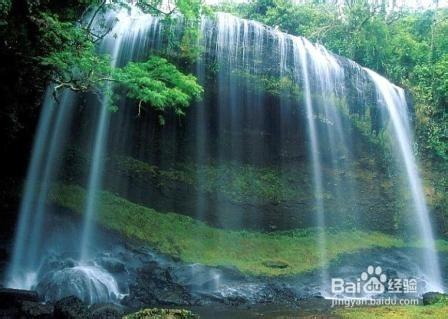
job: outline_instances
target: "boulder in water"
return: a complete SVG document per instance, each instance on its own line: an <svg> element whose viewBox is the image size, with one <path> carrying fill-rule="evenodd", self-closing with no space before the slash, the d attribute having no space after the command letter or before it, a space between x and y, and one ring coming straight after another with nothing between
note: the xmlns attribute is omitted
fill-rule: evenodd
<svg viewBox="0 0 448 319"><path fill-rule="evenodd" d="M162 266L155 262L151 262L138 270L136 280L130 287L130 292L129 297L125 299L122 303L129 307L138 307L150 305L185 306L192 304L192 297L187 288L177 282L170 273L170 269L162 267Z"/></svg>

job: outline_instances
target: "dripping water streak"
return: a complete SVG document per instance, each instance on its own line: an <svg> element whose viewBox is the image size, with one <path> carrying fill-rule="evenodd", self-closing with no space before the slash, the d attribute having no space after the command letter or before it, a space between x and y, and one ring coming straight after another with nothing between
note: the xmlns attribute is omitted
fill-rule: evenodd
<svg viewBox="0 0 448 319"><path fill-rule="evenodd" d="M96 212L100 207L99 197L101 188L104 166L104 160L110 119L109 100L107 95L112 93L113 89L113 85L109 82L106 86L101 105L93 147L92 163L90 168L84 217L81 239L80 254L80 261L86 261L89 257L89 246L91 239L95 221ZM132 52L137 38L141 30L151 26L153 19L143 19L139 12L132 10L130 14L123 12L119 12L117 17L118 22L111 35L107 36L103 41L103 51L111 52L111 66L116 68L121 53L127 36L131 39L130 47L127 53Z"/></svg>
<svg viewBox="0 0 448 319"><path fill-rule="evenodd" d="M319 228L319 237L318 242L320 262L324 268L327 263L325 225L324 207L323 200L322 167L319 152L319 140L317 129L315 125L313 105L311 93L308 65L308 53L304 42L305 40L301 38L292 38L293 44L294 63L296 76L301 72L303 84L303 88L305 92L305 103L309 137L311 146L311 156L313 176L315 202L316 206L317 224ZM322 284L328 284L328 272L324 269L321 275Z"/></svg>
<svg viewBox="0 0 448 319"><path fill-rule="evenodd" d="M442 282L438 258L435 246L434 237L430 221L421 179L419 175L415 157L412 150L411 143L412 138L409 129L409 119L407 113L407 106L404 94L403 89L396 87L387 80L371 70L365 69L373 81L377 90L379 97L384 103L387 109L393 128L393 132L398 143L400 156L403 162L412 196L415 212L417 217L420 236L424 246L422 259L424 266L424 271L432 291L443 291Z"/></svg>
<svg viewBox="0 0 448 319"><path fill-rule="evenodd" d="M19 219L12 259L6 279L7 286L15 288L29 289L35 284L36 272L40 262L40 252L42 244L43 227L46 208L45 204L49 190L57 172L60 162L56 161L62 152L62 143L69 128L66 124L71 113L73 100L73 93L65 91L62 94L61 102L58 106L52 94L54 88L50 86L47 91L33 149L32 156L20 209L19 214Z"/></svg>

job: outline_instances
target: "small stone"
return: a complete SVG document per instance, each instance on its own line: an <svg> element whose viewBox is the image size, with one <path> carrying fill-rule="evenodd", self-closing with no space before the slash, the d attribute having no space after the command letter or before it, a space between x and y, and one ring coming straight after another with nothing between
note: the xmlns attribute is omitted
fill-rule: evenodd
<svg viewBox="0 0 448 319"><path fill-rule="evenodd" d="M265 261L264 260L263 265L270 268L279 269L284 269L290 266L285 262L276 260L277 261L271 260L267 261Z"/></svg>

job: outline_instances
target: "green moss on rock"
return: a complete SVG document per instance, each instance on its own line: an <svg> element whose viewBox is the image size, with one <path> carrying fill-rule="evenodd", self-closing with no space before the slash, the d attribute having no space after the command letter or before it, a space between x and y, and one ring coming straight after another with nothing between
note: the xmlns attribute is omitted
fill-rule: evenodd
<svg viewBox="0 0 448 319"><path fill-rule="evenodd" d="M177 168L164 169L126 156L117 156L112 159L114 170L144 182L152 180L156 181L161 185L168 185L174 183L183 183L194 187L199 190L212 193L218 193L224 195L230 200L237 203L256 201L267 201L276 202L303 199L307 197L311 183L308 176L306 166L282 170L275 167L267 167L261 168L249 165L226 164L214 165L196 165L189 163L179 164ZM301 181L300 186L293 181ZM199 178L201 183L197 182Z"/></svg>
<svg viewBox="0 0 448 319"><path fill-rule="evenodd" d="M101 206L97 217L99 222L107 228L117 231L129 238L141 241L163 253L177 257L186 262L192 262L212 266L228 266L235 267L244 273L273 276L298 274L321 267L319 255L318 242L319 230L297 230L267 233L243 231L232 231L214 228L186 216L173 213L161 213L149 208L135 204L108 192L101 192L100 197ZM354 230L337 232L331 231L326 232L328 247L327 258L331 261L336 259L343 254L356 252L363 249L380 248L405 247L406 243L402 240L386 234L377 232L365 232ZM49 201L79 213L83 211L84 204L85 190L77 185L55 185L50 194ZM272 261L282 261L282 267L272 267ZM447 245L439 244L439 246L447 247Z"/></svg>

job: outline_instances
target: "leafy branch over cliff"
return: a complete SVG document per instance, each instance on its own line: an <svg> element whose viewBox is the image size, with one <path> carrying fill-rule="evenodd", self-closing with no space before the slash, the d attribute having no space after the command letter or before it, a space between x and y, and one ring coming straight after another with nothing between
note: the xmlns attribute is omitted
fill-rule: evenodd
<svg viewBox="0 0 448 319"><path fill-rule="evenodd" d="M104 94L107 83L113 82L115 90L125 91L127 98L135 99L138 103L138 113L140 114L142 107L146 105L162 112L171 109L175 114L182 116L192 100L199 97L202 93L202 89L194 76L185 74L178 70L175 65L158 56L150 56L146 62L131 62L123 67L115 68L111 66L111 59L109 55L101 54L97 52L96 44L106 36L110 29L101 32L97 35L98 31L92 32L93 20L103 8L99 7L94 12L93 16L85 25L59 21L57 16L43 13L38 20L42 40L48 48L48 53L38 60L52 72L52 80L55 84L55 97L60 89L67 89L77 92L93 92L100 96ZM104 1L101 5L105 5Z"/></svg>

